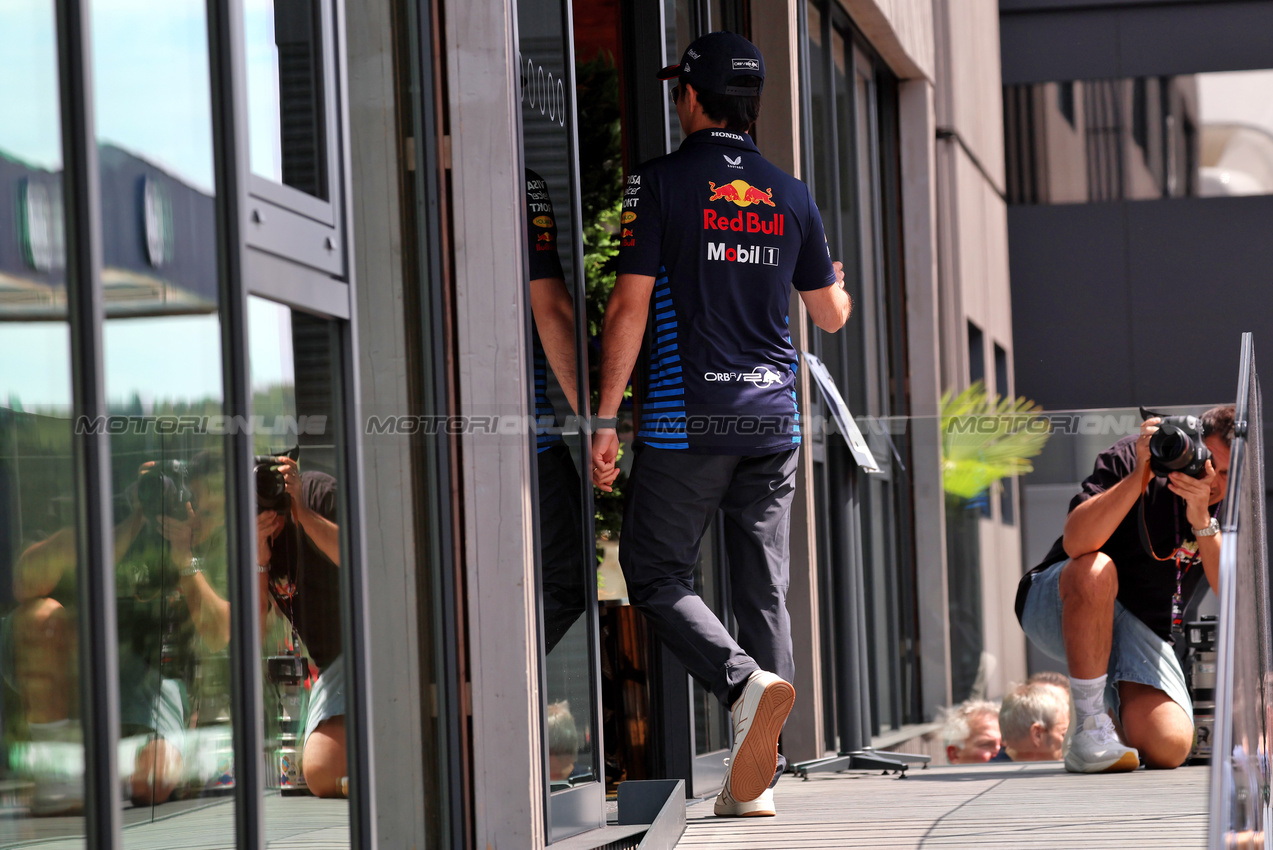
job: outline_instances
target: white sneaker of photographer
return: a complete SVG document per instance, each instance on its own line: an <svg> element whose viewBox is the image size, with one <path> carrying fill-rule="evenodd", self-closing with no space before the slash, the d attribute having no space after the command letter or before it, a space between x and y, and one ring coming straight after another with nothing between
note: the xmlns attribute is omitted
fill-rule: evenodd
<svg viewBox="0 0 1273 850"><path fill-rule="evenodd" d="M786 719L794 703L795 695L793 686L771 672L755 671L749 676L744 691L732 707L733 745L723 791L733 800L742 803L755 801L769 788L777 767L777 742Z"/></svg>
<svg viewBox="0 0 1273 850"><path fill-rule="evenodd" d="M1065 766L1067 771L1077 773L1123 772L1136 770L1139 766L1139 755L1137 750L1126 746L1120 741L1112 721L1107 714L1085 717L1082 727L1073 733L1065 752Z"/></svg>

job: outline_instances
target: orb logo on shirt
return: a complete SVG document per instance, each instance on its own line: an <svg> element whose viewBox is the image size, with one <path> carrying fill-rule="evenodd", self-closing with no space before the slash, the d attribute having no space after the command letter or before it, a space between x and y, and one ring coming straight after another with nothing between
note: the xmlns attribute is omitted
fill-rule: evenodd
<svg viewBox="0 0 1273 850"><path fill-rule="evenodd" d="M755 204L765 204L774 208L772 188L766 191L753 186L743 180L739 179L718 187L713 181L708 183L712 193L708 202L724 199L732 202L741 207L745 207Z"/></svg>
<svg viewBox="0 0 1273 850"><path fill-rule="evenodd" d="M774 384L781 383L782 379L779 373L764 365L756 366L750 373L734 372L704 372L704 381L716 383L735 383L740 381L752 384L762 388L766 388Z"/></svg>

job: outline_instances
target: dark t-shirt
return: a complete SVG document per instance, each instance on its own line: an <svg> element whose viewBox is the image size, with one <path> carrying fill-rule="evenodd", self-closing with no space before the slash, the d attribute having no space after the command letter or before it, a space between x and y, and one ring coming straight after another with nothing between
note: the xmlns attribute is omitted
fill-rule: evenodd
<svg viewBox="0 0 1273 850"><path fill-rule="evenodd" d="M552 202L546 183L540 175L526 168L526 217L529 277L531 281L550 278L565 279L557 248L557 230ZM535 400L535 415L538 423L552 423L537 425L537 451L542 452L554 445L563 443L554 408L548 396L547 386L548 362L536 327L532 327L532 341Z"/></svg>
<svg viewBox="0 0 1273 850"><path fill-rule="evenodd" d="M1191 526L1185 515L1185 502L1168 489L1168 478L1154 476L1150 480L1144 499L1144 524L1157 557L1172 559L1161 562L1146 552L1141 540L1139 504L1134 505L1100 550L1114 561L1119 581L1118 601L1164 639L1171 640L1172 598L1176 590L1177 564L1173 554L1182 546L1188 553L1182 563L1184 571L1181 577L1182 606L1187 604L1205 575ZM1133 473L1136 465L1136 434L1121 440L1097 456L1092 474L1082 483L1080 492L1070 501L1070 512L1087 500L1108 490ZM1042 563L1024 576L1018 591L1016 611L1019 621L1024 608L1025 597L1034 574L1068 558L1063 547L1063 538L1058 538ZM1214 516L1219 505L1210 507Z"/></svg>
<svg viewBox="0 0 1273 850"><path fill-rule="evenodd" d="M678 151L648 162L626 179L618 273L654 276L649 339L638 441L652 447L724 454L763 454L791 448L801 442L795 390L798 362L788 328L791 287L812 291L836 282L820 216L807 186L762 158L749 136L708 128L686 137Z"/></svg>
<svg viewBox="0 0 1273 850"><path fill-rule="evenodd" d="M268 587L271 598L282 615L290 621L311 655L313 663L322 671L341 654L340 578L338 568L295 522L289 512L285 517L284 527L271 546ZM302 499L309 509L332 522L336 521L337 486L334 477L320 472L302 472Z"/></svg>

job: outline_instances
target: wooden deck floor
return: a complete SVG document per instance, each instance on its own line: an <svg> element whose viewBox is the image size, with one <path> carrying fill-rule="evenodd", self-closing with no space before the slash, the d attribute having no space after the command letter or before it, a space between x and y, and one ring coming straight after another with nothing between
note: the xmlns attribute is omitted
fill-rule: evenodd
<svg viewBox="0 0 1273 850"><path fill-rule="evenodd" d="M713 817L711 800L691 805L687 811L687 829L677 848L709 847L718 850L819 850L825 848L1056 848L1091 850L1102 848L1201 848L1205 846L1208 768L1200 767L1110 775L1068 775L1059 763L931 767L912 771L906 780L872 774L814 774L807 782L784 776L775 789L776 818L726 819Z"/></svg>

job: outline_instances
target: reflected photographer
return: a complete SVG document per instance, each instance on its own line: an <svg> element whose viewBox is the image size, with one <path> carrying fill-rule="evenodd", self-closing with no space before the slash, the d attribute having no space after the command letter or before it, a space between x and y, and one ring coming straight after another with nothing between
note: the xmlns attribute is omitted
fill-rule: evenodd
<svg viewBox="0 0 1273 850"><path fill-rule="evenodd" d="M1089 773L1135 770L1142 760L1151 768L1175 768L1185 761L1193 741L1193 708L1175 646L1183 644L1183 612L1204 578L1213 589L1219 586L1220 530L1215 516L1226 489L1235 408L1222 405L1198 417L1164 417L1147 412L1139 434L1122 439L1098 455L1093 471L1071 503L1063 534L1042 563L1020 580L1015 611L1028 637L1046 653L1067 663L1074 706L1073 733L1064 757L1067 771Z"/></svg>
<svg viewBox="0 0 1273 850"><path fill-rule="evenodd" d="M229 604L203 573L210 556L218 556L219 573L224 574L224 490L217 457L204 451L186 464L178 460L148 461L139 466L136 481L122 494L129 511L114 533L117 618L119 625L121 740L136 753L125 765L128 793L135 806L165 803L183 783L196 788L206 779L186 760L192 722L186 708L192 698L197 705L199 688L195 670L201 656L223 650L229 639ZM71 721L78 704L77 643L74 578L77 555L73 528L65 527L23 551L14 574L14 595L20 606L0 624L0 650L6 678L17 691L24 706L30 741L26 768L34 784L30 808L35 815L67 815L83 810L82 764L64 756L83 747L79 724Z"/></svg>
<svg viewBox="0 0 1273 850"><path fill-rule="evenodd" d="M318 471L301 471L295 456L257 457L254 472L257 490L257 554L264 630L268 606L278 611L293 631L293 650L303 645L319 672L311 689L300 740L302 773L310 791L321 798L347 796L348 788L345 728L345 673L341 653L339 528L336 524L337 486L334 477Z"/></svg>

